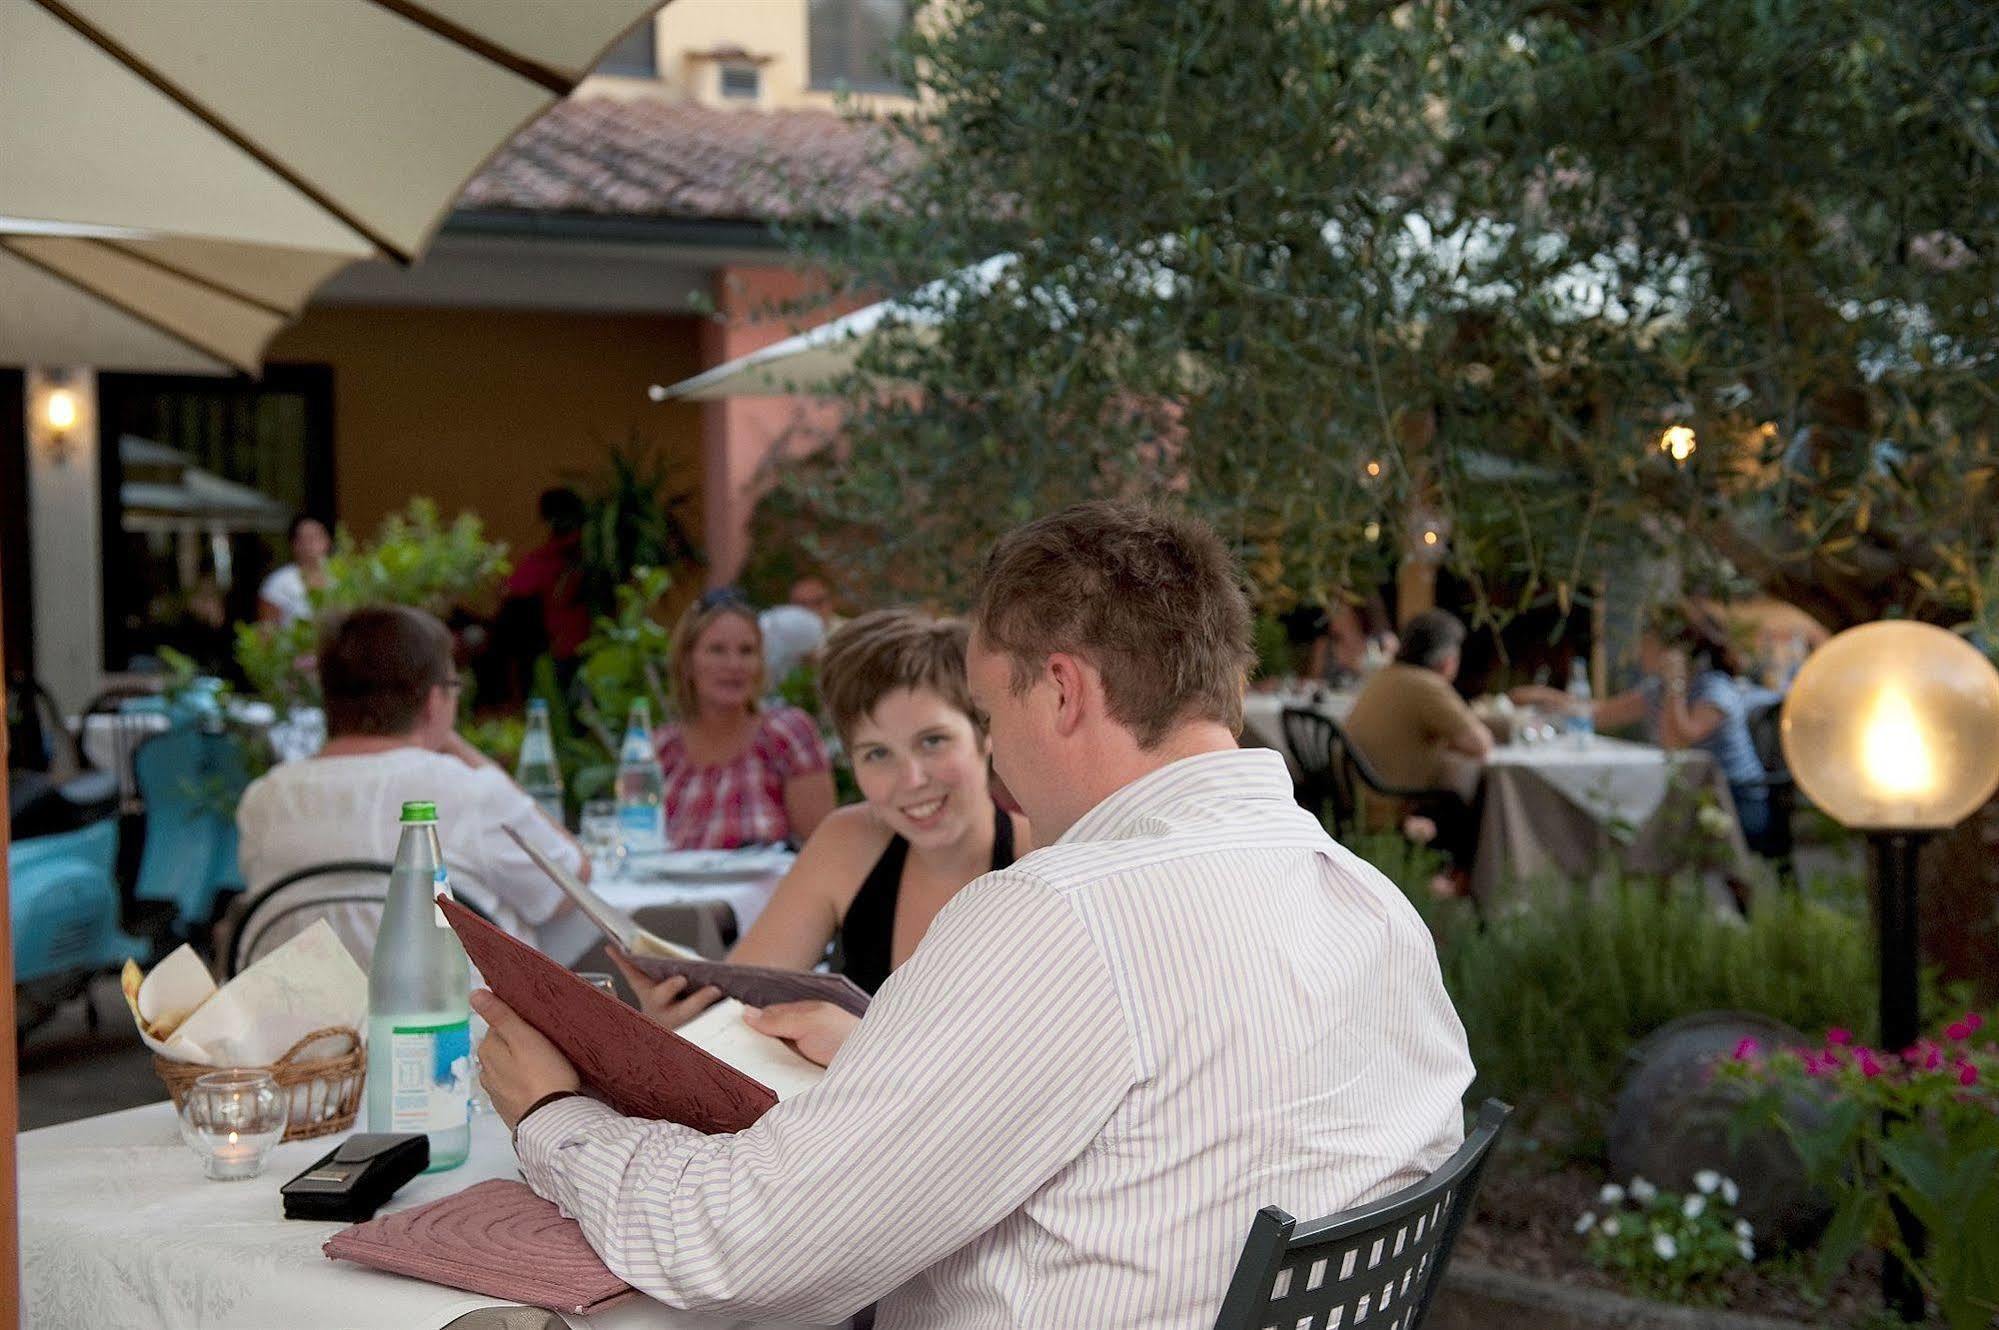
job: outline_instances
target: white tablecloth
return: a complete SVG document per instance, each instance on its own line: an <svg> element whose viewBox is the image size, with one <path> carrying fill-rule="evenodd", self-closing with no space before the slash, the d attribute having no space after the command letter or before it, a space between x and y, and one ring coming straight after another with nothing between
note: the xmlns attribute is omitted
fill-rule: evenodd
<svg viewBox="0 0 1999 1330"><path fill-rule="evenodd" d="M320 1245L343 1224L284 1220L278 1186L335 1146L337 1137L287 1144L274 1151L264 1176L245 1182L207 1182L197 1157L181 1143L171 1105L165 1102L25 1133L19 1137L23 1324L41 1330L181 1329L224 1330L440 1330L467 1313L510 1304L326 1258ZM472 1155L459 1169L418 1178L403 1188L385 1210L427 1203L487 1179L516 1177L518 1171L505 1128L493 1114L475 1116ZM569 1325L594 1330L721 1330L725 1327L783 1327L677 1311L639 1297L590 1318L567 1317Z"/></svg>
<svg viewBox="0 0 1999 1330"><path fill-rule="evenodd" d="M735 916L737 935L745 934L768 902L794 856L759 848L738 852L744 863L755 866L757 875L726 881L663 874L641 875L610 861L599 861L593 868L592 888L610 904L636 917L647 910L714 903L726 904ZM545 953L571 967L604 939L581 911L571 911L537 930L537 944Z"/></svg>
<svg viewBox="0 0 1999 1330"><path fill-rule="evenodd" d="M1536 745L1507 744L1496 747L1484 767L1479 837L1472 885L1480 898L1491 902L1537 879L1585 880L1610 863L1643 873L1674 873L1707 858L1741 881L1751 880L1754 862L1735 821L1732 795L1713 757L1699 749L1672 751L1596 735L1580 745L1564 738ZM1704 801L1727 813L1725 829L1718 835L1701 826L1698 810Z"/></svg>

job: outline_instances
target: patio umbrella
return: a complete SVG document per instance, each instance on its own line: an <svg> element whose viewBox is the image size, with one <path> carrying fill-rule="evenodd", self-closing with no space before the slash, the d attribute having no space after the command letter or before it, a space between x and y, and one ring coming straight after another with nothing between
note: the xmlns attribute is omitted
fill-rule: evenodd
<svg viewBox="0 0 1999 1330"><path fill-rule="evenodd" d="M422 251L464 185L494 150L573 87L617 38L660 6L661 0L322 0L305 3L244 3L240 0L0 0L0 343L0 363L83 361L107 367L255 369L263 346L324 280L350 260L378 256L409 263Z"/></svg>

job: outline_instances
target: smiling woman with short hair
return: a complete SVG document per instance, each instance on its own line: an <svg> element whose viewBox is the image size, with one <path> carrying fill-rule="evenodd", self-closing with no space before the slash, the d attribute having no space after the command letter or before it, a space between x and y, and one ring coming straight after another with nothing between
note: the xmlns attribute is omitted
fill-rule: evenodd
<svg viewBox="0 0 1999 1330"><path fill-rule="evenodd" d="M829 941L838 938L846 976L872 993L915 948L935 916L964 885L1027 851L1027 823L999 806L990 791L988 741L968 690L965 671L966 625L902 609L874 611L844 624L827 642L820 670L820 691L865 799L830 815L811 838L765 910L728 958L738 963L808 970L824 956ZM713 989L683 997L681 980L654 984L629 967L625 970L648 1013L669 1026L682 1023L715 1000ZM827 1061L855 1018L831 1009L787 1014L809 1022L810 1028L789 1036L814 1060Z"/></svg>

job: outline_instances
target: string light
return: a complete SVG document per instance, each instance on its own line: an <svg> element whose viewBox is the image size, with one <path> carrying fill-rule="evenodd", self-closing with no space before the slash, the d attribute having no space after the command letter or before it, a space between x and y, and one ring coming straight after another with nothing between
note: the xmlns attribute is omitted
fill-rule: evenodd
<svg viewBox="0 0 1999 1330"><path fill-rule="evenodd" d="M1695 431L1686 424L1669 426L1661 435L1659 443L1660 450L1668 454L1676 464L1684 464L1694 453L1698 446Z"/></svg>

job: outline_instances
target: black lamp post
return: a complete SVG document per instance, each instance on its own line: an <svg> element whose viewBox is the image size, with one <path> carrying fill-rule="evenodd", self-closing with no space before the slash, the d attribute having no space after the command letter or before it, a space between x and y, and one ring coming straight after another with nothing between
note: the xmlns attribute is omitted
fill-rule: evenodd
<svg viewBox="0 0 1999 1330"><path fill-rule="evenodd" d="M1842 824L1868 833L1879 949L1879 1019L1881 1047L1895 1057L1914 1044L1921 1032L1919 994L1918 869L1921 848L1934 833L1955 826L1999 790L1999 671L1963 639L1936 627L1905 621L1884 621L1849 630L1832 639L1806 660L1785 700L1782 729L1786 761L1807 797ZM1892 1257L1884 1263L1884 1295L1889 1307L1906 1322L1924 1319L1924 1298L1913 1273ZM1922 1252L1922 1232L1913 1217L1897 1203L1894 1213L1910 1252Z"/></svg>

